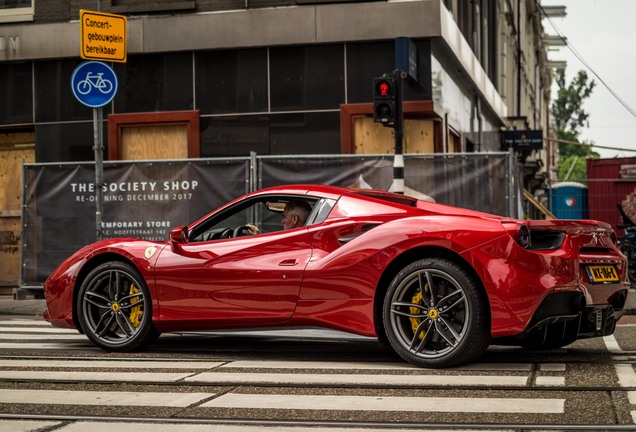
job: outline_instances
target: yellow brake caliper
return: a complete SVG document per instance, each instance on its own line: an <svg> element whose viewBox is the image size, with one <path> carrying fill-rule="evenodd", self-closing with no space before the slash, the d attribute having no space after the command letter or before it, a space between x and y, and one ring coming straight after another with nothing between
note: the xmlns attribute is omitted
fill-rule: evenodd
<svg viewBox="0 0 636 432"><path fill-rule="evenodd" d="M412 329L415 334L421 322L421 318L409 318L411 322ZM421 304L422 296L421 292L417 292L412 298L412 304ZM416 314L422 310L418 307L410 307L410 311L412 314ZM424 331L421 331L417 337L421 340L424 335Z"/></svg>
<svg viewBox="0 0 636 432"><path fill-rule="evenodd" d="M415 295L413 295L411 303L417 305L421 305L423 300L422 293L418 291ZM421 318L409 318L414 333L416 332L421 322ZM421 312L421 307L409 307L411 314L418 314L418 312ZM421 341L425 335L425 331L421 331L417 336ZM424 291L428 291L428 285L424 285Z"/></svg>
<svg viewBox="0 0 636 432"><path fill-rule="evenodd" d="M131 308L129 319L130 323L136 328L141 324L141 318L143 314L141 303L139 306L135 306ZM134 294L140 292L139 288L136 287L135 284L131 284L129 294ZM140 297L133 297L130 301L131 305L136 304L140 302Z"/></svg>

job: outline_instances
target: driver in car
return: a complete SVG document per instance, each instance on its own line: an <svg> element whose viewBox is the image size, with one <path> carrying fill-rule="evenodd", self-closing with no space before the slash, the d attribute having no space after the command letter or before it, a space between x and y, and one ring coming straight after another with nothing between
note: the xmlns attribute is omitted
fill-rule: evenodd
<svg viewBox="0 0 636 432"><path fill-rule="evenodd" d="M285 230L302 226L304 225L311 211L311 207L307 202L299 200L291 200L286 206L283 215L282 223ZM259 228L252 224L248 224L244 226L251 231L251 235L261 234L261 232Z"/></svg>
<svg viewBox="0 0 636 432"><path fill-rule="evenodd" d="M307 202L298 200L292 200L287 204L283 213L283 220L282 218L283 229L287 230L292 228L299 227L304 225L311 211L311 206Z"/></svg>

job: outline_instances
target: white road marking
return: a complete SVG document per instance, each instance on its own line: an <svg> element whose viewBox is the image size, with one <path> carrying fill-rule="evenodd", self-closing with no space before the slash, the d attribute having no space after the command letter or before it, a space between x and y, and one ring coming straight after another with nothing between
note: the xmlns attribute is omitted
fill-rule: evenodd
<svg viewBox="0 0 636 432"><path fill-rule="evenodd" d="M61 424L61 422L51 421L27 420L10 420L0 419L0 432L31 432L41 430L45 428L50 428Z"/></svg>
<svg viewBox="0 0 636 432"><path fill-rule="evenodd" d="M149 423L91 422L78 422L54 430L57 432L111 432L115 431L120 432L173 432L177 430L180 432L264 432L300 432L305 431L328 432L385 432L412 431L413 429L406 429L400 428L397 424L389 429L383 428L339 428L314 426L303 426L302 428L291 426L271 426L259 425L255 426L245 425L183 424L176 423L168 424ZM426 429L427 432L448 432L448 429ZM462 432L477 432L483 429L462 429ZM512 432L512 430L502 430L489 429L490 432Z"/></svg>
<svg viewBox="0 0 636 432"><path fill-rule="evenodd" d="M561 386L565 385L565 377L559 376L542 376L536 378L536 385L541 386Z"/></svg>
<svg viewBox="0 0 636 432"><path fill-rule="evenodd" d="M269 368L284 369L336 369L349 370L353 369L368 370L376 369L383 370L428 370L425 368L420 368L416 366L405 363L384 363L350 362L287 361L247 360L242 360L224 364L221 368L245 368L254 369L261 368L265 369ZM446 370L467 370L490 371L530 371L532 368L532 364L526 363L476 363L453 368Z"/></svg>
<svg viewBox="0 0 636 432"><path fill-rule="evenodd" d="M132 359L128 360L52 360L8 359L0 359L0 367L24 367L71 368L84 368L97 369L95 368L120 369L124 368L133 369L203 369L207 370L216 368L223 364L223 362L194 361L148 361Z"/></svg>
<svg viewBox="0 0 636 432"><path fill-rule="evenodd" d="M199 407L206 408L267 409L276 409L321 410L367 411L418 412L527 413L545 414L558 413L564 413L565 399L494 398L460 398L428 397L394 397L360 396L311 395L239 394L235 393L229 393L204 403Z"/></svg>
<svg viewBox="0 0 636 432"><path fill-rule="evenodd" d="M4 326L6 325L11 326L26 325L30 326L47 327L54 328L49 322L41 320L37 320L31 319L32 320L22 319L18 319L14 320L0 320L0 326Z"/></svg>
<svg viewBox="0 0 636 432"><path fill-rule="evenodd" d="M0 333L0 340L66 340L84 340L88 341L88 339L85 335L79 334L76 332L73 334L68 334L64 335L58 334L33 334L21 333L17 334L9 333Z"/></svg>
<svg viewBox="0 0 636 432"><path fill-rule="evenodd" d="M215 384L228 382L240 384L252 383L265 384L280 384L289 385L316 384L333 385L350 384L359 385L372 384L410 386L426 386L471 385L491 385L526 386L529 378L525 376L471 376L461 375L457 376L451 375L390 375L368 374L297 374L275 373L264 374L252 373L231 373L211 372L196 374L185 379L186 382L203 382Z"/></svg>
<svg viewBox="0 0 636 432"><path fill-rule="evenodd" d="M73 329L69 329L55 328L50 326L48 327L28 327L24 326L20 327L6 327L0 326L0 333L29 333L66 334L79 334L78 330Z"/></svg>
<svg viewBox="0 0 636 432"><path fill-rule="evenodd" d="M553 364L541 364L539 368L542 371L558 372L562 372L566 371L566 365L562 363L555 363Z"/></svg>
<svg viewBox="0 0 636 432"><path fill-rule="evenodd" d="M528 376L513 376L433 375L393 375L371 374L297 374L275 373L264 374L254 373L226 373L220 372L186 373L118 372L76 371L46 371L0 370L0 379L17 379L63 381L152 382L174 382L182 380L186 382L203 382L213 384L229 383L244 384L320 385L387 385L410 386L434 386L463 385L511 386L522 387L528 384ZM110 362L103 361L99 364Z"/></svg>
<svg viewBox="0 0 636 432"><path fill-rule="evenodd" d="M85 344L77 341L70 341L67 343L31 343L23 342L25 343L12 342L0 343L0 349L11 350L40 351L43 350L48 350L65 351L79 349L84 351L91 348L96 351L102 351L94 345L85 337Z"/></svg>
<svg viewBox="0 0 636 432"><path fill-rule="evenodd" d="M630 364L614 364L618 378L619 385L623 387L636 387L636 374L632 365Z"/></svg>
<svg viewBox="0 0 636 432"><path fill-rule="evenodd" d="M55 430L57 432L111 432L115 431L120 432L173 432L176 430L180 432L271 432L383 432L396 432L402 430L407 430L411 431L414 429L401 429L398 424L388 429L386 428L351 428L315 427L274 426L256 425L252 426L248 425L220 425L198 424L181 424L175 423L169 424L147 423L101 422L77 422ZM448 429L441 430L435 429L425 429L429 432L448 432ZM462 429L462 432L478 432L478 430L472 429ZM513 432L509 430L490 430L493 432Z"/></svg>
<svg viewBox="0 0 636 432"><path fill-rule="evenodd" d="M610 353L614 353L618 354L623 352L613 334L608 336L604 336L603 339L607 349Z"/></svg>
<svg viewBox="0 0 636 432"><path fill-rule="evenodd" d="M183 379L191 375L190 373L155 373L133 372L98 372L92 371L88 372L68 371L28 371L0 370L0 379L20 379L39 380L62 381L83 381L90 382L97 381L120 382L175 382Z"/></svg>
<svg viewBox="0 0 636 432"><path fill-rule="evenodd" d="M211 393L171 393L149 392L101 392L79 391L45 390L27 390L3 389L0 393L0 403L21 404L64 405L89 405L112 406L141 406L164 407L188 407L215 395Z"/></svg>

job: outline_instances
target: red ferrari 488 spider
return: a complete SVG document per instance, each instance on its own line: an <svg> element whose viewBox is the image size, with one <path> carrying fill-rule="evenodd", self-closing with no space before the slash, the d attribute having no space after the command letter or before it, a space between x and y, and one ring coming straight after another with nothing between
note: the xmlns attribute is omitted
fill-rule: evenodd
<svg viewBox="0 0 636 432"><path fill-rule="evenodd" d="M56 326L77 328L99 347L111 351L136 351L155 341L160 333L173 331L298 326L330 328L377 338L388 343L406 361L425 367L449 367L477 359L491 343L546 348L561 347L582 338L610 335L622 315L629 287L625 257L619 252L611 225L595 221L523 221L427 202L390 192L310 185L273 187L238 198L192 224L172 230L166 243L132 239L108 239L85 247L63 262L44 283L47 306L44 318Z"/></svg>

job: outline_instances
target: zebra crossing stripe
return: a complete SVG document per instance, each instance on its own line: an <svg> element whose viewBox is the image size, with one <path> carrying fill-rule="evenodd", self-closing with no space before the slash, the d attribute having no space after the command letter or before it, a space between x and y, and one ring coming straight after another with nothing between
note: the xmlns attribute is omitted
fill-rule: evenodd
<svg viewBox="0 0 636 432"><path fill-rule="evenodd" d="M53 421L29 420L8 420L0 419L0 432L29 432L42 430L50 428L57 426L61 424L61 422Z"/></svg>
<svg viewBox="0 0 636 432"><path fill-rule="evenodd" d="M536 377L536 384L539 386L561 386L565 385L565 377L559 376L539 376L541 377Z"/></svg>
<svg viewBox="0 0 636 432"><path fill-rule="evenodd" d="M71 334L78 335L79 333L76 329L67 329L50 327L32 327L28 326L12 327L4 327L0 326L0 333L35 333L42 334L40 333L53 334Z"/></svg>
<svg viewBox="0 0 636 432"><path fill-rule="evenodd" d="M57 360L51 359L43 360L21 359L0 359L0 367L18 367L22 368L31 367L64 368L87 368L94 369L101 368L108 369L112 368L121 369L201 369L208 370L216 368L223 364L223 362L195 361L153 361L132 359L126 360Z"/></svg>
<svg viewBox="0 0 636 432"><path fill-rule="evenodd" d="M93 344L86 338L84 337L82 341L78 339L73 341L67 339L67 343L59 342L61 343L19 342L8 342L0 343L0 349L11 350L31 351L54 350L61 351L78 350L87 351L85 350L100 351L100 349ZM44 339L49 339L48 337Z"/></svg>
<svg viewBox="0 0 636 432"><path fill-rule="evenodd" d="M564 412L565 399L495 398L412 397L350 396L328 395L289 395L228 393L199 405L200 408L266 409L305 410L376 411L409 412L445 412L541 414L559 414ZM178 407L182 408L189 407L214 396L214 393L182 393L138 392L97 392L81 391L4 389L0 394L0 403L58 405Z"/></svg>
<svg viewBox="0 0 636 432"><path fill-rule="evenodd" d="M525 376L475 376L463 375L459 376L447 375L442 376L428 375L397 375L375 374L297 374L275 373L266 374L252 373L219 373L215 372L193 373L123 372L71 371L42 371L0 370L0 379L41 380L55 381L120 382L174 382L181 381L193 383L221 384L225 383L242 384L313 385L383 385L409 387L461 385L511 386L518 387L526 386L529 378Z"/></svg>
<svg viewBox="0 0 636 432"><path fill-rule="evenodd" d="M391 397L369 396L308 395L239 394L235 393L229 393L199 405L203 408L267 409L304 410L377 411L408 412L500 413L535 414L559 414L564 413L565 399L502 398L464 398L442 397Z"/></svg>
<svg viewBox="0 0 636 432"><path fill-rule="evenodd" d="M343 370L356 369L364 370L371 369L398 370L425 370L427 369L404 363L337 362L326 361L322 362L316 361L278 361L256 360L239 360L220 366L223 368L239 368L256 369L261 368L265 369L269 368L284 369L339 369ZM528 363L476 363L452 368L447 370L460 370L465 371L469 370L482 371L530 371L533 366Z"/></svg>
<svg viewBox="0 0 636 432"><path fill-rule="evenodd" d="M313 427L305 426L301 428L297 426L265 425L231 425L176 423L167 424L128 422L111 422L79 421L54 430L57 432L130 432L173 432L177 430L181 432L344 432L397 432L406 429L401 429L398 424L390 428L359 428ZM427 432L448 432L448 429L427 429ZM483 429L462 429L462 432L476 432L483 431ZM26 432L26 430L6 429L12 432ZM504 430L489 430L493 432L505 432ZM513 430L505 430L509 432Z"/></svg>
<svg viewBox="0 0 636 432"><path fill-rule="evenodd" d="M341 385L345 384L366 385L380 385L419 386L478 385L526 386L529 378L525 376L479 376L461 375L457 376L449 375L403 375L371 374L298 374L276 373L265 374L251 373L233 373L207 372L193 375L185 379L186 382L203 382L213 384L227 383L248 384L319 385Z"/></svg>
<svg viewBox="0 0 636 432"><path fill-rule="evenodd" d="M83 391L8 389L3 389L0 393L0 403L15 404L69 405L129 406L172 407L185 408L214 396L214 393L173 393L151 392L97 392Z"/></svg>
<svg viewBox="0 0 636 432"><path fill-rule="evenodd" d="M175 382L183 379L191 375L191 373L156 373L134 372L98 372L92 371L88 372L68 371L28 371L0 370L0 379L42 380L57 381L75 381L98 382L102 381L109 382Z"/></svg>
<svg viewBox="0 0 636 432"><path fill-rule="evenodd" d="M84 335L78 334L79 333L71 334L50 334L16 333L0 333L0 340L48 340L46 341L55 340L69 340L67 341L76 340L83 340L88 342L88 338Z"/></svg>
<svg viewBox="0 0 636 432"><path fill-rule="evenodd" d="M48 321L29 319L31 320L23 319L17 319L15 320L0 320L0 326L26 326L47 327L52 328L52 326Z"/></svg>

